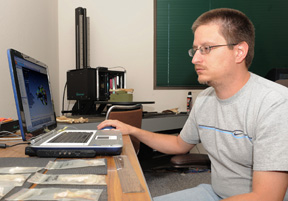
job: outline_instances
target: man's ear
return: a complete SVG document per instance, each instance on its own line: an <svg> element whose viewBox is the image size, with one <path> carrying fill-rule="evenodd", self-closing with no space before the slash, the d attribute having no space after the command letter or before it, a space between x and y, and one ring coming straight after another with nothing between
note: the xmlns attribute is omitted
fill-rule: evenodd
<svg viewBox="0 0 288 201"><path fill-rule="evenodd" d="M243 41L239 43L235 46L236 50L235 55L236 53L236 63L240 63L244 61L248 53L249 48L248 44L244 41Z"/></svg>

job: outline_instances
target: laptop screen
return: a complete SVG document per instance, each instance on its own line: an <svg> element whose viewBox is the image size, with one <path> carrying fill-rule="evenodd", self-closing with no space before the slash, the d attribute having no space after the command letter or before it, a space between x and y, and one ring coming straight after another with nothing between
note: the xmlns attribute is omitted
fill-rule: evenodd
<svg viewBox="0 0 288 201"><path fill-rule="evenodd" d="M8 53L8 57L14 94L19 121L19 125L21 132L23 140L27 140L32 137L36 136L38 134L43 133L44 129L51 129L55 128L57 124L54 109L50 87L47 66L43 63L38 61L24 54L10 48L7 53Z"/></svg>

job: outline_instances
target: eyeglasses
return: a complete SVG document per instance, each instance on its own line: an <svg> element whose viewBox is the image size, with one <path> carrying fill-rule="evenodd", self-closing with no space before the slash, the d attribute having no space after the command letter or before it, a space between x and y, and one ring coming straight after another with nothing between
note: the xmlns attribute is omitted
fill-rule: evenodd
<svg viewBox="0 0 288 201"><path fill-rule="evenodd" d="M189 56L193 58L193 57L198 49L202 55L209 54L212 49L212 48L216 47L229 46L234 46L238 44L226 44L224 45L216 45L212 46L204 45L206 46L201 46L198 48L193 49L193 48L188 51Z"/></svg>

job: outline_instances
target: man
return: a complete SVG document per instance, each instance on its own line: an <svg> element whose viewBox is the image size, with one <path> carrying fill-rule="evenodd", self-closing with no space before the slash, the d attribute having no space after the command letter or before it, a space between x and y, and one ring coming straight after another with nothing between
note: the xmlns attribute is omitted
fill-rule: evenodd
<svg viewBox="0 0 288 201"><path fill-rule="evenodd" d="M188 152L196 144L201 142L208 153L211 163L211 169L212 185L204 184L197 187L157 197L153 200L177 201L181 200L206 201L223 200L258 201L277 201L288 200L288 196L284 197L287 190L288 180L288 88L267 80L248 71L254 55L254 26L244 14L234 9L214 9L203 14L193 23L194 40L193 47L189 52L198 75L198 82L211 86L200 93L195 102L189 117L180 134L176 136L157 134L146 131L112 120L105 121L98 125L98 129L108 126L114 126L124 134L129 134L134 136L144 143L156 150L169 154L182 154Z"/></svg>

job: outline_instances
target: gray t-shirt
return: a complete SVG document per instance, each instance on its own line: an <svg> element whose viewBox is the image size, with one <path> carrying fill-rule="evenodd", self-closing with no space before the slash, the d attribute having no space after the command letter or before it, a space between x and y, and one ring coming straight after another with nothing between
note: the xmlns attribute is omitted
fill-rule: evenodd
<svg viewBox="0 0 288 201"><path fill-rule="evenodd" d="M252 176L253 170L264 171L288 171L288 88L265 79L250 72L251 75L249 80L241 90L229 99L222 100L218 99L213 88L211 86L199 94L192 109L191 113L180 134L181 138L186 142L192 144L202 143L208 154L212 163L211 169L212 181L212 186L215 192L220 196L224 198L239 194L248 193L252 191ZM288 200L287 195L285 200Z"/></svg>

